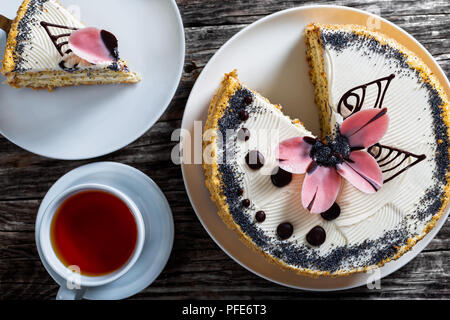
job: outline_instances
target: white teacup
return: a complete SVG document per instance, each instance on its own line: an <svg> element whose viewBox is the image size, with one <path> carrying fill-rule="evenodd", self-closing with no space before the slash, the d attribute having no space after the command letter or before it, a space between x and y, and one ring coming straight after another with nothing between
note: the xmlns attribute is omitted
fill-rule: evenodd
<svg viewBox="0 0 450 320"><path fill-rule="evenodd" d="M40 234L38 235L44 259L53 270L66 281L65 286L61 286L57 295L57 299L62 300L80 299L83 297L85 290L89 287L101 286L111 282L117 279L126 273L135 263L141 254L145 238L145 225L141 213L138 208L130 198L119 190L106 185L90 183L92 184L82 184L69 188L56 197L49 205L44 212L40 228ZM58 209L65 200L78 193L95 190L106 192L111 194L122 200L128 206L134 217L137 228L137 240L135 248L132 254L126 263L118 270L106 275L96 276L90 276L82 275L76 266L68 266L64 265L55 253L51 240L51 226L53 218Z"/></svg>

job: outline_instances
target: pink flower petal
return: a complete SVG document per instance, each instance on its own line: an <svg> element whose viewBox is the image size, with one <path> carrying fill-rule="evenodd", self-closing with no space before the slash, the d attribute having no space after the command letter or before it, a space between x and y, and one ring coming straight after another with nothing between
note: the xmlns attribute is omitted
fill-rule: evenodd
<svg viewBox="0 0 450 320"><path fill-rule="evenodd" d="M302 174L306 172L306 170L312 161L310 157L310 152L315 139L308 137L296 137L284 141L279 144L276 151L276 155L279 162L279 167L284 170L293 173L298 174Z"/></svg>
<svg viewBox="0 0 450 320"><path fill-rule="evenodd" d="M389 122L389 118L387 115L387 108L382 109L371 109L360 111L351 116L344 121L341 126L340 129L341 134L347 137L352 147L362 147L366 148L371 146L378 142L383 137L387 130Z"/></svg>
<svg viewBox="0 0 450 320"><path fill-rule="evenodd" d="M92 28L84 28L73 32L69 38L69 47L75 55L91 63L96 64L106 62L113 62L118 60L117 51L117 40L112 34L107 31L90 27Z"/></svg>
<svg viewBox="0 0 450 320"><path fill-rule="evenodd" d="M350 161L346 161L343 163L337 165L337 172L359 190L366 193L374 193L382 187L383 183L382 172L376 160L368 153L364 151L355 151L350 154Z"/></svg>
<svg viewBox="0 0 450 320"><path fill-rule="evenodd" d="M328 167L320 166L313 162L308 169L302 188L302 203L305 209L309 210L312 213L318 214L326 211L333 205L339 193L341 182L341 178L334 167Z"/></svg>

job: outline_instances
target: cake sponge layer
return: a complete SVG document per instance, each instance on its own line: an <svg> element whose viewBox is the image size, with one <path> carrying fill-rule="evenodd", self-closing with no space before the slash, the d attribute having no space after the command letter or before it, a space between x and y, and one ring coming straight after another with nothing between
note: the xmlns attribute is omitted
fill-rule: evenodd
<svg viewBox="0 0 450 320"><path fill-rule="evenodd" d="M13 87L18 88L26 87L36 89L46 89L51 91L55 88L60 87L79 85L111 84L120 83L126 83L130 84L140 82L141 78L137 73L120 71L120 72L109 70L85 70L83 71L77 71L72 73L68 73L63 71L45 71L33 73L27 73L23 74L17 73L8 73L6 82Z"/></svg>
<svg viewBox="0 0 450 320"><path fill-rule="evenodd" d="M307 26L305 33L306 35L306 45L307 49L306 54L307 60L310 66L310 77L315 89L315 100L319 110L319 116L321 131L321 137L324 138L332 133L332 129L330 125L331 112L332 112L328 105L329 96L328 95L329 90L328 87L328 80L325 73L324 66L323 48L322 48L320 28L313 24Z"/></svg>

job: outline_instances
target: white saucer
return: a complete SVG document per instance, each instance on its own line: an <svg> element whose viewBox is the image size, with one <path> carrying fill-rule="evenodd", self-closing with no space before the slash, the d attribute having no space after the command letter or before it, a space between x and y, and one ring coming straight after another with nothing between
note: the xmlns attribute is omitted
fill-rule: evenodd
<svg viewBox="0 0 450 320"><path fill-rule="evenodd" d="M52 186L44 198L40 206L36 221L36 235L39 234L40 223L45 209L56 195L76 184L93 183L105 184L116 188L127 194L139 208L143 216L146 229L145 243L140 257L132 268L124 275L118 279L106 285L87 289L83 298L93 300L108 300L123 299L138 293L147 287L157 278L164 268L169 258L172 248L174 237L174 228L172 215L170 207L164 195L155 182L139 170L123 164L111 162L100 162L86 165L73 170L62 177ZM38 251L44 266L55 281L60 285L65 285L65 281L51 269L43 258L37 235L36 242Z"/></svg>
<svg viewBox="0 0 450 320"><path fill-rule="evenodd" d="M196 137L194 121L206 121L209 104L225 73L237 69L241 80L273 102L281 104L284 112L294 118L299 118L315 133L319 132L318 112L314 100L314 91L308 74L309 70L305 55L305 42L303 31L307 24L313 22L335 24L362 24L379 22L379 31L395 39L419 56L432 70L439 79L446 92L450 92L450 85L442 69L421 44L400 28L386 20L366 12L352 8L336 6L305 6L278 12L257 21L244 29L234 36L218 50L205 67L193 87L184 112L182 127L190 133L192 139ZM338 278L323 277L315 279L299 275L292 271L284 271L277 266L268 262L264 257L245 246L238 238L235 232L227 228L218 215L214 214L217 210L204 183L204 173L200 164L182 164L184 182L192 205L199 219L212 238L230 257L250 271L270 281L293 288L317 291L329 291L346 289L365 285L378 276L384 277L399 269L419 254L434 237L448 218L449 209L441 218L434 229L410 251L397 260L388 263L373 274L364 273ZM194 141L185 138L186 146L194 146Z"/></svg>
<svg viewBox="0 0 450 320"><path fill-rule="evenodd" d="M143 78L142 82L134 85L101 85L59 88L50 93L45 90L35 91L27 88L15 89L3 83L5 78L0 75L0 133L17 145L31 152L47 157L67 160L86 159L101 156L120 149L134 141L147 131L161 116L168 106L176 91L181 77L184 63L185 47L184 30L179 10L174 0L60 0L63 5L80 17L83 22L90 26L97 27L113 32L119 40L119 50L121 57L128 61L131 69L141 74ZM1 1L0 14L13 18L23 0ZM0 29L0 63L3 56L6 41L5 33Z"/></svg>

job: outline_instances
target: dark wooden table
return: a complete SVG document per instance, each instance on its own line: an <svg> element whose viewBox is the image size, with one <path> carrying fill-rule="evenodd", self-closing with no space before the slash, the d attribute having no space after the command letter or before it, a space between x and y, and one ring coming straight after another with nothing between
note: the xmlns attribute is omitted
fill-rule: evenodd
<svg viewBox="0 0 450 320"><path fill-rule="evenodd" d="M258 277L246 270L231 259L213 242L199 222L191 206L184 188L180 167L170 161L171 152L176 143L171 141L172 130L180 127L184 108L191 89L198 75L211 56L232 36L247 25L262 17L280 10L307 4L338 4L378 12L385 18L405 29L426 47L450 77L450 4L449 0L391 1L368 1L356 0L334 1L254 0L177 0L184 22L186 38L186 62L180 86L169 108L157 123L140 139L122 150L101 158L89 161L61 161L44 158L24 151L0 136L0 299L54 299L58 288L40 262L34 242L34 224L39 205L46 192L59 177L78 166L95 161L116 161L136 167L154 179L163 190L172 208L176 233L173 251L165 270L153 284L132 299L324 299L328 298L385 299L415 299L419 298L450 299L450 223L446 223L439 233L423 252L401 269L381 280L381 290L373 290L363 287L336 293L312 293L282 287Z"/></svg>

